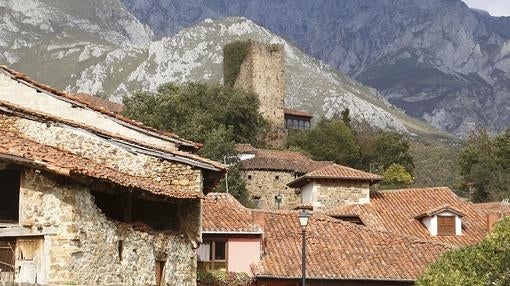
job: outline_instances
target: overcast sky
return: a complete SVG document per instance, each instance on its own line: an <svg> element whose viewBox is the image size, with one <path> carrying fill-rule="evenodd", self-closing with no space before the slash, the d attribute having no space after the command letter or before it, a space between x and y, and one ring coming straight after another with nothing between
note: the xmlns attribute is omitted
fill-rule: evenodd
<svg viewBox="0 0 510 286"><path fill-rule="evenodd" d="M496 16L510 16L510 0L463 0L466 4L472 8L475 8L484 10L488 11L491 15Z"/></svg>

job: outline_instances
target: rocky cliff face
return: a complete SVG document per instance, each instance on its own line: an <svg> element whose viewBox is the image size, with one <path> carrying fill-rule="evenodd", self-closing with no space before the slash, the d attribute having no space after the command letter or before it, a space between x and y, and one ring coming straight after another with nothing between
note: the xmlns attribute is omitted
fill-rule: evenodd
<svg viewBox="0 0 510 286"><path fill-rule="evenodd" d="M0 47L0 64L6 64L29 75L38 80L72 92L82 92L109 97L117 101L135 90L154 90L164 82L204 81L219 84L222 80L223 46L231 41L254 39L261 42L284 44L286 57L286 104L290 107L304 109L318 116L331 116L348 107L353 116L380 128L421 133L436 132L427 126L410 118L392 106L375 90L367 87L307 55L282 38L244 18L230 18L218 20L205 20L195 26L184 29L175 35L151 41L152 32L135 18L116 0L72 1L54 0L0 1L0 16L5 22L0 28L3 37Z"/></svg>
<svg viewBox="0 0 510 286"><path fill-rule="evenodd" d="M458 134L463 134L478 124L499 132L510 125L510 28L510 18L497 18L480 11L470 9L459 0L286 0L122 0L125 5L142 22L150 25L158 36L172 35L183 28L206 18L217 18L234 15L244 16L280 35L285 36L303 50L368 85L377 88L392 103L406 110L408 114L424 119L436 126Z"/></svg>

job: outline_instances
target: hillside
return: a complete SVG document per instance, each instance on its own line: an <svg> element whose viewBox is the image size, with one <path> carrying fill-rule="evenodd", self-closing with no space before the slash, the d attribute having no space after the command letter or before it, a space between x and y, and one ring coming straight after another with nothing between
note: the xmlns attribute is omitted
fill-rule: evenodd
<svg viewBox="0 0 510 286"><path fill-rule="evenodd" d="M385 98L414 117L423 119L435 126L460 135L477 125L485 126L496 133L510 127L510 17L492 17L487 13L468 8L461 0L243 0L122 0L128 9L141 21L149 25L159 37L174 35L185 27L193 25L207 18L222 18L228 16L243 16L288 39L304 51L367 85L378 89Z"/></svg>
<svg viewBox="0 0 510 286"><path fill-rule="evenodd" d="M317 117L330 116L348 107L355 119L367 121L377 127L420 134L439 134L436 130L410 118L390 105L376 91L361 84L310 57L280 37L244 18L232 18L217 20L206 20L192 27L185 29L173 36L151 41L152 32L135 18L115 0L97 0L93 2L47 0L22 2L10 1L0 2L0 15L5 22L0 31L5 36L0 49L0 62L30 75L36 79L73 92L83 92L109 97L119 102L122 97L138 89L153 90L159 85L166 82L202 81L220 83L222 79L222 47L228 42L251 38L263 42L285 44L287 72L286 77L287 106L312 111ZM109 10L94 13L101 5L107 5ZM79 11L92 11L85 14Z"/></svg>

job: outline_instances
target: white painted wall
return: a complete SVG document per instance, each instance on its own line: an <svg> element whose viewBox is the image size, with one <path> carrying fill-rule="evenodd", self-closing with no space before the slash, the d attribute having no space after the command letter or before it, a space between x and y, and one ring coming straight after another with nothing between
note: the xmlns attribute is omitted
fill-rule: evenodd
<svg viewBox="0 0 510 286"><path fill-rule="evenodd" d="M247 153L242 153L244 154L239 154L239 160L242 160L240 161L251 159L255 157L255 154Z"/></svg>
<svg viewBox="0 0 510 286"><path fill-rule="evenodd" d="M426 226L432 237L433 236L437 236L438 234L438 224L437 226L438 221L437 217L440 216L455 216L456 228L456 235L462 235L462 218L457 215L453 213L445 211L445 212L440 213L431 217L426 217L422 219L422 223Z"/></svg>
<svg viewBox="0 0 510 286"><path fill-rule="evenodd" d="M42 92L38 93L35 89L12 79L6 75L0 72L0 100L8 102L19 106L51 115L63 119L89 126L133 140L145 142L163 148L175 149L175 144L126 127L116 122L110 117L99 112L85 108L77 107L72 107L72 104L65 101Z"/></svg>
<svg viewBox="0 0 510 286"><path fill-rule="evenodd" d="M301 203L306 204L313 204L313 195L314 183L312 182L309 183L301 187Z"/></svg>

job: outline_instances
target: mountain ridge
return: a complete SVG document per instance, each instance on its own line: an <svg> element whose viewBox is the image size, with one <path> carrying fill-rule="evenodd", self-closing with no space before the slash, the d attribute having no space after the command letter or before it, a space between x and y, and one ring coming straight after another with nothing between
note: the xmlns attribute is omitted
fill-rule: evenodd
<svg viewBox="0 0 510 286"><path fill-rule="evenodd" d="M423 119L435 126L462 136L477 125L485 126L496 133L510 126L510 31L507 27L510 23L510 17L493 17L471 9L460 0L321 0L317 1L291 0L186 0L122 0L128 9L142 22L152 27L156 36L171 35L178 30L207 18L219 18L227 16L243 16L290 40L302 50L364 83L377 89L391 102L415 117Z"/></svg>

